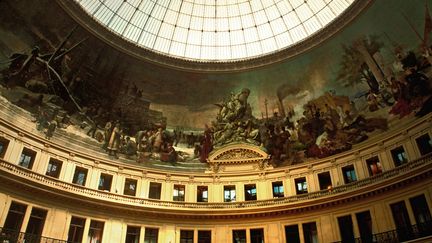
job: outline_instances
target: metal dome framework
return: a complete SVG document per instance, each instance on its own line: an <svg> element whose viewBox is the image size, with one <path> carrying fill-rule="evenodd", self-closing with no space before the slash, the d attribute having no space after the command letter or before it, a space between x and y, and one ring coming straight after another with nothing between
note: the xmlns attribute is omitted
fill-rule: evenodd
<svg viewBox="0 0 432 243"><path fill-rule="evenodd" d="M248 59L263 56L280 51L296 44L324 28L353 4L354 0L208 0L109 0L75 0L86 12L104 26L122 37L139 46L152 51L181 59L205 61L232 61Z"/></svg>

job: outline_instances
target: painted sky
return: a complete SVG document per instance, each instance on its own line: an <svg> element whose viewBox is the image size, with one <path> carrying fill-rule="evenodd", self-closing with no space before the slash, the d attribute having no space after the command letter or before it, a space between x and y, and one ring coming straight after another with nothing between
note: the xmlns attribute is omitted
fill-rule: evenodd
<svg viewBox="0 0 432 243"><path fill-rule="evenodd" d="M161 110L168 119L168 125L173 127L178 126L202 128L206 124L213 120L218 109L212 104L220 101L225 97L229 97L230 92L237 92L246 87L252 90L249 101L253 108L254 116L259 117L265 112L264 99L269 101L268 109L270 114L277 109L276 102L277 90L283 87L289 95L284 99L284 103L300 106L309 100L318 97L328 90L335 90L337 94L351 96L359 91L367 89L367 86L349 87L342 87L336 79L337 72L339 71L343 44L349 45L352 41L362 36L377 35L385 45L380 51L384 57L387 64L391 64L394 59L392 42L397 42L408 50L418 48L419 40L403 15L408 16L409 20L422 35L423 33L424 23L425 3L432 7L432 1L416 0L377 0L357 18L341 31L331 38L325 41L319 46L302 54L278 64L274 64L268 67L245 72L230 74L201 74L191 76L195 81L195 85L185 83L179 86L177 90L181 93L173 96L172 101L163 97L150 97L154 101L152 108ZM157 102L158 99L164 99L164 102Z"/></svg>

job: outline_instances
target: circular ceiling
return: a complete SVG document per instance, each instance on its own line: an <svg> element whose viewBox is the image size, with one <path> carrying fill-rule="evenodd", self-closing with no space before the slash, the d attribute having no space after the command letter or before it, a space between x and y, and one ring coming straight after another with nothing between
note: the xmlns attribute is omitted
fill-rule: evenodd
<svg viewBox="0 0 432 243"><path fill-rule="evenodd" d="M347 9L356 0L75 0L94 18L104 26L126 39L144 48L167 55L185 59L204 61L227 61L248 59L272 53L293 45L312 35L327 25Z"/></svg>

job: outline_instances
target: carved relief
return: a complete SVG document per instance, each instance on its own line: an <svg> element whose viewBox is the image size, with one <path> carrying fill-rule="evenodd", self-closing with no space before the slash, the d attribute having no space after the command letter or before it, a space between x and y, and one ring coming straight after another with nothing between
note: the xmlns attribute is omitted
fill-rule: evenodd
<svg viewBox="0 0 432 243"><path fill-rule="evenodd" d="M246 159L259 158L263 158L263 156L251 150L245 149L234 149L221 154L214 159L217 160L237 160Z"/></svg>

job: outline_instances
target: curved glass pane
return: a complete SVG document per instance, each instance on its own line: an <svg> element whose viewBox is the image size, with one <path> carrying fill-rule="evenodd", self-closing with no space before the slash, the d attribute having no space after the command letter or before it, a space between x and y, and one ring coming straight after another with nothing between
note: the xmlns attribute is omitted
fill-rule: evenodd
<svg viewBox="0 0 432 243"><path fill-rule="evenodd" d="M145 48L180 58L214 61L242 59L254 57L274 52L292 45L302 40L320 30L350 6L354 0L75 0L92 16L103 25L130 41Z"/></svg>

